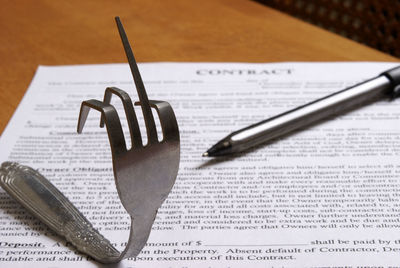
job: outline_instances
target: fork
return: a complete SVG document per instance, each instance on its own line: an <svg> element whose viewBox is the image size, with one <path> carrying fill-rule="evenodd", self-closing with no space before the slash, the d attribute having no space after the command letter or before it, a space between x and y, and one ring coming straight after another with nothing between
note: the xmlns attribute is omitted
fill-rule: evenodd
<svg viewBox="0 0 400 268"><path fill-rule="evenodd" d="M94 109L101 112L100 128L105 123L111 148L114 175L117 191L122 204L131 217L131 224L130 236L126 248L117 259L137 256L147 241L158 209L167 197L174 184L178 172L180 153L180 142L178 125L172 108L169 103L164 101L148 100L144 85L134 56L120 19L116 17L116 22L133 77L140 102L134 103L141 106L147 134L147 144L143 145L138 122L131 99L127 93L115 87L110 87L105 90L103 102L93 99L82 102L79 118L77 132L81 133L90 109ZM121 125L117 112L110 102L113 94L121 99L127 119L132 147L128 151ZM157 111L163 134L163 139L159 142L155 123L151 108Z"/></svg>
<svg viewBox="0 0 400 268"><path fill-rule="evenodd" d="M178 125L172 107L166 101L148 100L144 85L140 75L138 67L120 19L115 17L117 25L134 80L140 101L134 104L141 106L146 127L147 137L147 145L143 144L138 122L131 99L125 91L111 86L105 90L103 101L93 100L82 101L77 128L78 133L82 133L90 108L101 112L100 127L106 126L111 149L114 177L118 194L123 206L130 216L131 220L131 228L126 248L121 254L107 239L103 237L67 198L48 180L37 171L29 167L10 162L4 162L0 168L0 186L4 189L22 205L59 235L63 236L75 246L78 250L87 254L96 260L103 263L115 263L125 258L136 257L147 242L157 211L173 187L178 171L180 155L180 142ZM127 149L118 113L110 103L113 94L119 97L123 104L128 123L132 147ZM163 139L159 142L155 123L151 108L157 111L163 134Z"/></svg>

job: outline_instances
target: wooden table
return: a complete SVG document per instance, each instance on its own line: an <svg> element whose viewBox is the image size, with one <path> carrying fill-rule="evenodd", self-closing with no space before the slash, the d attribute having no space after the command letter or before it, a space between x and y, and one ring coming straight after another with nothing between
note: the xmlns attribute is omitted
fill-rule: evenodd
<svg viewBox="0 0 400 268"><path fill-rule="evenodd" d="M83 0L65 1L43 0L19 0L17 1L3 1L0 10L0 31L1 35L0 52L0 133L2 132L22 97L31 80L38 65L88 64L126 62L113 17L120 16L133 46L138 62L161 61L224 62L319 61L397 61L398 59L346 39L249 0L156 0L90 1Z"/></svg>

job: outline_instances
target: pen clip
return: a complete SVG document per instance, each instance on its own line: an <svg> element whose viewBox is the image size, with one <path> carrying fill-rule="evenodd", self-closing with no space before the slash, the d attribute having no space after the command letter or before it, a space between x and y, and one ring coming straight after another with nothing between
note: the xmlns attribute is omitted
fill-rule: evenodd
<svg viewBox="0 0 400 268"><path fill-rule="evenodd" d="M400 85L397 85L397 87L396 85L391 93L391 100L393 100L399 96L400 96Z"/></svg>
<svg viewBox="0 0 400 268"><path fill-rule="evenodd" d="M400 95L400 66L396 66L398 67L393 68L382 73L380 74L387 77L390 81L393 87L393 89L391 93L391 100L395 99L396 98Z"/></svg>

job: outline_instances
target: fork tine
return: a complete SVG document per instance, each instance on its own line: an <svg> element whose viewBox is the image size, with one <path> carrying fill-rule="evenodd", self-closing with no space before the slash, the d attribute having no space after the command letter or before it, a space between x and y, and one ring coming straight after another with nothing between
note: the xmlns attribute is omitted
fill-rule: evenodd
<svg viewBox="0 0 400 268"><path fill-rule="evenodd" d="M158 142L156 129L153 115L150 107L149 102L142 79L132 50L125 32L119 17L115 17L116 22L118 29L130 67L134 80L139 98L141 103L141 106L146 127L148 140L148 144L154 143Z"/></svg>
<svg viewBox="0 0 400 268"><path fill-rule="evenodd" d="M118 88L114 87L108 87L105 91L103 103L106 104L110 104L111 99L113 93L120 98L123 104L129 127L132 147L137 148L142 147L142 140L139 126L138 122L133 106L131 99L128 94L124 91ZM100 123L100 127L104 127L104 117L102 114Z"/></svg>
<svg viewBox="0 0 400 268"><path fill-rule="evenodd" d="M94 109L101 112L105 121L107 129L108 136L110 143L111 148L113 155L120 154L126 152L126 145L123 133L118 114L114 107L112 105L106 104L100 101L92 99L82 102L79 117L77 129L77 133L82 133L83 128L85 124L90 108Z"/></svg>
<svg viewBox="0 0 400 268"><path fill-rule="evenodd" d="M168 141L170 142L175 141L179 141L179 131L177 121L175 115L171 106L168 102L164 101L153 100L149 100L150 106L156 109L160 122L163 134L163 141ZM134 105L140 105L140 102L135 102Z"/></svg>

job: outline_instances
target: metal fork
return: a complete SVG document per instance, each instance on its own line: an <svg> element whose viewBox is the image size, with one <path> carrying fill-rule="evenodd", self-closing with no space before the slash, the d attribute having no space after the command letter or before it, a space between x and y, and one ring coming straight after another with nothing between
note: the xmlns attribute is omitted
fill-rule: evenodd
<svg viewBox="0 0 400 268"><path fill-rule="evenodd" d="M142 109L147 132L147 145L143 144L137 118L129 95L121 89L110 87L105 90L104 101L99 101L94 99L82 102L77 130L81 133L89 112L91 108L101 112L102 116L100 126L106 125L111 148L114 174L117 191L122 204L131 217L131 227L127 246L122 253L118 252L107 239L103 237L67 198L49 181L37 171L29 167L10 162L4 162L0 168L0 185L21 204L58 234L63 236L80 250L97 260L104 263L113 263L129 257L136 257L144 246L149 236L158 209L166 198L174 184L178 170L180 154L180 142L178 126L174 113L170 105L164 101L149 101L132 51L120 20L117 16L116 21L132 73L140 101L135 105L140 105ZM128 122L132 148L127 149L119 117L115 109L110 103L112 95L118 96L122 101ZM155 108L158 113L164 138L159 142L151 107Z"/></svg>
<svg viewBox="0 0 400 268"><path fill-rule="evenodd" d="M114 87L110 87L106 89L103 102L94 99L82 102L79 118L77 132L81 133L90 109L94 109L102 113L100 126L106 125L111 148L115 181L118 193L122 204L131 217L132 224L129 240L125 250L121 254L119 259L136 256L141 251L147 240L158 209L166 198L174 184L178 170L180 154L180 143L178 125L173 111L169 103L162 101L148 100L144 85L130 45L120 19L116 17L116 22L135 83L140 102L134 104L141 106L146 127L147 135L147 144L143 145L138 122L131 100L128 94L122 90ZM125 141L120 121L117 113L110 101L113 94L119 97L123 104L129 127L132 148L128 150ZM159 142L151 107L155 108L159 117L164 138Z"/></svg>

